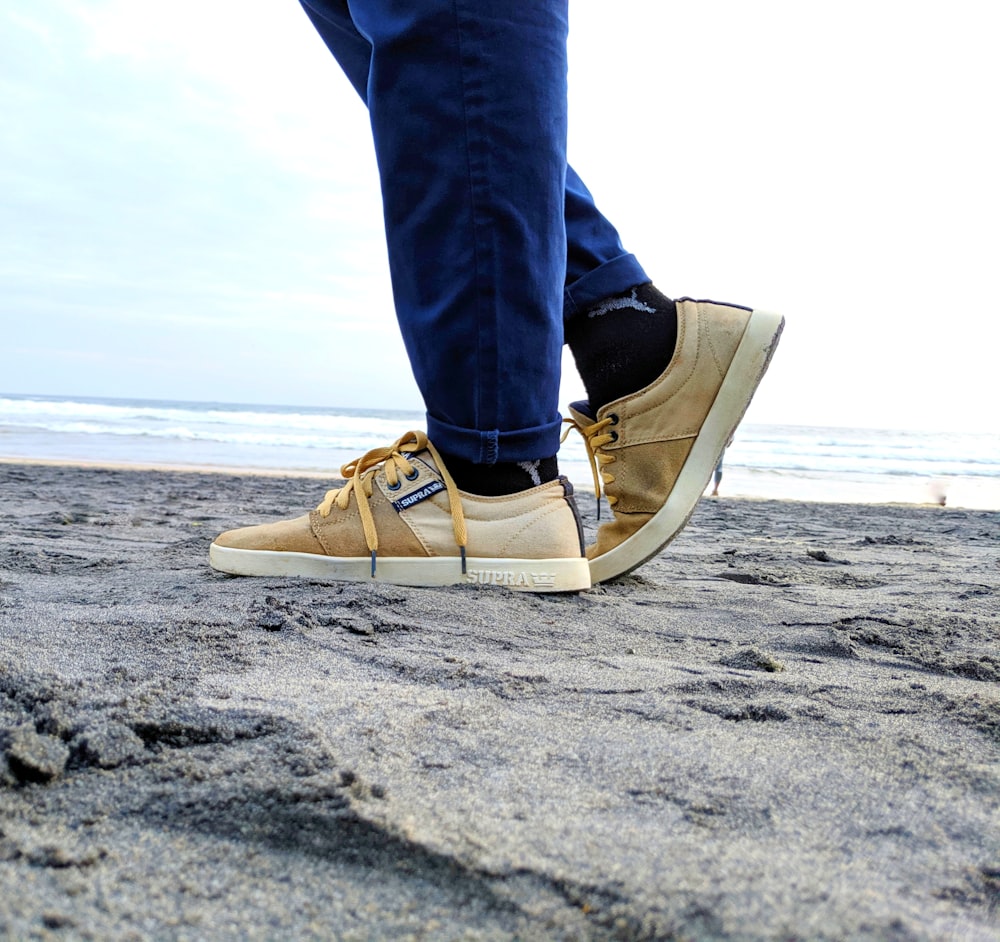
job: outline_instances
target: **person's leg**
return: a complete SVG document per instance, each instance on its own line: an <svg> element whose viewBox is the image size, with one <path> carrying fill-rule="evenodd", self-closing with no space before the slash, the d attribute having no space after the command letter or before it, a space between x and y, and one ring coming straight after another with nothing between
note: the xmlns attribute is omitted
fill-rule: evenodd
<svg viewBox="0 0 1000 942"><path fill-rule="evenodd" d="M487 583L532 591L576 591L591 584L570 482L558 478L555 459L561 428L558 405L566 244L562 217L565 186L567 0L523 4L516 0L356 0L303 0L308 12L362 57L351 68L361 68L365 55L348 30L337 30L346 12L371 48L365 87L381 181L389 260L397 316L417 382L427 406L428 435L414 431L342 468L347 484L330 492L315 511L296 519L221 533L210 548L211 565L224 572L246 575L293 575L350 580L373 579L412 585Z"/></svg>
<svg viewBox="0 0 1000 942"><path fill-rule="evenodd" d="M634 255L626 252L616 229L598 209L588 188L572 169L568 167L565 211L567 230L567 274L564 295L564 332L592 407L595 411L606 403L645 386L664 370L672 355L676 337L676 313L673 302L656 289Z"/></svg>
<svg viewBox="0 0 1000 942"><path fill-rule="evenodd" d="M587 311L599 302L651 281L635 256L625 250L617 230L598 208L590 191L575 170L570 165L567 169L565 216L567 235L567 253L566 282L564 294L564 319L568 321L575 315Z"/></svg>
<svg viewBox="0 0 1000 942"><path fill-rule="evenodd" d="M566 0L527 5L513 0L363 0L346 7L342 0L303 0L304 7L368 106L381 179L390 266L396 310L414 374L427 406L428 436L445 453L472 463L517 462L555 456L561 425L558 409L566 240L563 213L566 165Z"/></svg>
<svg viewBox="0 0 1000 942"><path fill-rule="evenodd" d="M567 168L563 208L567 241L563 308L566 336L590 399L570 409L585 437L615 518L600 528L597 544L588 548L593 581L609 579L635 568L669 541L687 520L767 366L784 322L779 317L732 306L686 300L678 305L655 289L635 257L625 251L616 230L597 209L589 191L572 168ZM346 3L333 0L325 4L327 17L316 16L316 0L303 0L318 28L360 95L369 102L371 43L346 18Z"/></svg>
<svg viewBox="0 0 1000 942"><path fill-rule="evenodd" d="M571 166L566 167L564 206L566 249L563 307L567 338L595 409L622 394L647 384L664 368L672 352L675 318L672 302L649 285L650 279L635 256L625 250L615 226L598 210L592 194ZM362 100L368 105L373 45L358 29L345 0L301 0L309 18ZM600 321L594 318L601 303L605 303ZM623 301L610 306L605 302L621 297ZM631 289L637 289L637 298L631 299Z"/></svg>
<svg viewBox="0 0 1000 942"><path fill-rule="evenodd" d="M719 497L719 489L723 476L723 458L721 455L715 467L713 478L713 489L711 495L713 497Z"/></svg>

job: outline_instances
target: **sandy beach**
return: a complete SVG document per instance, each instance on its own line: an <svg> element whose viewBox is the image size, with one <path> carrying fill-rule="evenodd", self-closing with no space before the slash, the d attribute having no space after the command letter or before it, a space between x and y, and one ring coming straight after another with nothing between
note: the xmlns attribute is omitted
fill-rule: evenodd
<svg viewBox="0 0 1000 942"><path fill-rule="evenodd" d="M14 939L759 939L996 940L1000 931L1000 513L931 507L705 499L678 540L634 575L576 596L526 596L484 586L442 590L226 577L207 568L207 546L218 530L299 513L320 502L325 484L304 478L0 464L0 937ZM579 495L592 531L595 500Z"/></svg>

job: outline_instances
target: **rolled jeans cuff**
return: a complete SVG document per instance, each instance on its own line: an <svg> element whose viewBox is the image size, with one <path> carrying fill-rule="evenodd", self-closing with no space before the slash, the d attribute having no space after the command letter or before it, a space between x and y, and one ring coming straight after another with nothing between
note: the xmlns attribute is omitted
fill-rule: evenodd
<svg viewBox="0 0 1000 942"><path fill-rule="evenodd" d="M635 286L651 281L634 255L624 254L603 264L577 279L566 287L564 294L564 321L569 319L579 312L584 311L606 298L622 293Z"/></svg>
<svg viewBox="0 0 1000 942"><path fill-rule="evenodd" d="M562 425L561 415L551 423L538 427L509 431L492 430L486 431L457 427L441 421L427 414L427 433L430 440L438 450L475 463L488 465L503 462L528 461L555 456L559 448Z"/></svg>

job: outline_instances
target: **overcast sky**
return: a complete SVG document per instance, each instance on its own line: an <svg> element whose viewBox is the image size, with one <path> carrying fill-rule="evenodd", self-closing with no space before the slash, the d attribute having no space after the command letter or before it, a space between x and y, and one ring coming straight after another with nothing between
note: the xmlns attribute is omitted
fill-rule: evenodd
<svg viewBox="0 0 1000 942"><path fill-rule="evenodd" d="M986 2L735 0L689 4L643 0L571 0L570 159L662 291L675 296L711 297L782 311L788 322L782 345L748 418L755 422L998 431L1000 198L996 95L1000 84L994 5ZM0 392L420 409L392 312L379 197L366 112L294 0L182 0L154 6L129 0L7 0L0 8ZM582 389L567 358L564 398L578 398Z"/></svg>

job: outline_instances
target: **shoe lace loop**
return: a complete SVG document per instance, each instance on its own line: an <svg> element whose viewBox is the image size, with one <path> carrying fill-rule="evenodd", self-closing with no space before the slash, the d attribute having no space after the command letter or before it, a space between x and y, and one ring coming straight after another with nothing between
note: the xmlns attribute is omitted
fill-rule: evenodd
<svg viewBox="0 0 1000 942"><path fill-rule="evenodd" d="M361 457L342 466L341 475L348 480L342 487L329 490L316 510L324 517L328 517L335 505L342 510L347 510L352 492L355 496L367 546L372 555L373 566L378 547L378 536L369 501L373 493L375 475L381 467L384 471L389 487L395 489L400 483L400 474L412 480L417 472L410 459L413 453L427 450L433 458L444 482L449 501L455 539L461 550L464 570L465 547L467 543L467 529L458 488L445 466L438 452L422 431L409 431L390 445L373 449Z"/></svg>
<svg viewBox="0 0 1000 942"><path fill-rule="evenodd" d="M619 439L616 431L609 431L611 425L617 424L616 417L610 416L588 425L582 424L572 417L563 420L568 426L561 438L562 443L574 429L581 434L590 465L593 477L595 496L598 502L598 519L600 515L600 500L602 492L602 480L605 493L607 486L615 481L615 477L605 467L616 460L616 455L605 453L601 449L606 445ZM606 495L609 506L613 507L619 501L616 495Z"/></svg>

